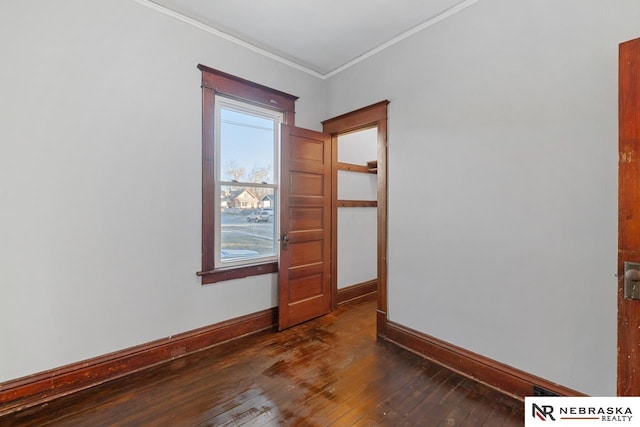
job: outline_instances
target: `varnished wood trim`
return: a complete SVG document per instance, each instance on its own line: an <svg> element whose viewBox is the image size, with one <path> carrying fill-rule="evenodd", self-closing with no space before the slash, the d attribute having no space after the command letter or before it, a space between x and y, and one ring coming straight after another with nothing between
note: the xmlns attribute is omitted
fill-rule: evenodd
<svg viewBox="0 0 640 427"><path fill-rule="evenodd" d="M202 277L202 285L257 275L273 273L278 271L278 263L268 263L256 265L233 267L221 267L215 265L215 235L216 231L215 218L220 212L216 211L214 165L214 127L215 95L220 94L272 110L282 112L284 116L284 123L294 125L295 119L295 102L297 97L223 72L200 64L198 68L202 73L202 231L201 271L196 274Z"/></svg>
<svg viewBox="0 0 640 427"><path fill-rule="evenodd" d="M357 200L339 200L335 203L337 207L377 207L378 205L377 201Z"/></svg>
<svg viewBox="0 0 640 427"><path fill-rule="evenodd" d="M351 301L365 297L372 294L377 291L377 280L375 279L369 281L358 284L352 285L344 288L338 289L337 294L337 301L338 305Z"/></svg>
<svg viewBox="0 0 640 427"><path fill-rule="evenodd" d="M196 352L235 338L267 329L273 328L277 320L277 308L272 308L158 340L51 370L0 383L0 416L49 401L55 398L70 394L180 357L190 353Z"/></svg>
<svg viewBox="0 0 640 427"><path fill-rule="evenodd" d="M520 370L436 338L387 320L386 333L386 339L398 345L463 375L467 377L483 383L503 393L521 400L526 396L533 396L533 386L537 385L562 396L585 396L584 394Z"/></svg>
<svg viewBox="0 0 640 427"><path fill-rule="evenodd" d="M378 203L377 212L377 255L378 285L378 310L386 314L388 310L387 290L387 283L388 225L388 181L387 162L388 150L387 129L386 106L385 106L384 117L380 117L377 125L378 129L377 160L377 199ZM384 329L386 332L386 326L379 326L379 330Z"/></svg>
<svg viewBox="0 0 640 427"><path fill-rule="evenodd" d="M377 336L382 339L386 338L387 324L387 319L386 312L379 309L376 312L376 328ZM378 295L380 291L378 288Z"/></svg>
<svg viewBox="0 0 640 427"><path fill-rule="evenodd" d="M251 276L278 272L278 262L271 262L269 263L255 265L211 270L198 272L197 275L202 277L202 284L209 284L229 280L242 278Z"/></svg>
<svg viewBox="0 0 640 427"><path fill-rule="evenodd" d="M332 152L331 157L331 174L332 178L331 183L331 264L331 306L332 310L337 310L337 291L338 293L337 282L338 277L337 267L338 241L337 237L338 223L337 216L338 178L337 157L338 151L338 135L331 135Z"/></svg>
<svg viewBox="0 0 640 427"><path fill-rule="evenodd" d="M202 72L202 85L219 93L256 104L262 105L270 109L276 109L282 111L294 111L293 106L298 97L227 73L200 64L196 67Z"/></svg>
<svg viewBox="0 0 640 427"><path fill-rule="evenodd" d="M372 127L376 125L378 121L387 118L387 110L388 100L384 100L379 102L345 114L323 121L323 131L330 134L351 132L366 127Z"/></svg>
<svg viewBox="0 0 640 427"><path fill-rule="evenodd" d="M349 171L351 172L370 173L369 168L368 166L364 165L350 164L352 163L337 162L336 166L338 170Z"/></svg>
<svg viewBox="0 0 640 427"><path fill-rule="evenodd" d="M215 94L213 90L203 88L202 95L202 207L202 242L201 261L202 271L214 270L214 245L215 218L214 163L214 121L213 117L214 113L214 102Z"/></svg>

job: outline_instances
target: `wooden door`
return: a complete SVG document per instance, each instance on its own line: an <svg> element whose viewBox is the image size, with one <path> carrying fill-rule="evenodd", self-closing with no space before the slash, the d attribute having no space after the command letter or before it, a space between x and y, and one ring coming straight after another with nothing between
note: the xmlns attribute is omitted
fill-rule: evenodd
<svg viewBox="0 0 640 427"><path fill-rule="evenodd" d="M624 289L625 262L640 263L640 38L620 44L619 59L619 167L618 268L618 385L617 389L618 395L631 396L640 396L640 300L629 299L625 298Z"/></svg>
<svg viewBox="0 0 640 427"><path fill-rule="evenodd" d="M279 330L284 329L327 313L331 310L330 266L331 234L331 141L330 135L286 125L282 125L281 145L282 143L280 232L281 236L279 270Z"/></svg>

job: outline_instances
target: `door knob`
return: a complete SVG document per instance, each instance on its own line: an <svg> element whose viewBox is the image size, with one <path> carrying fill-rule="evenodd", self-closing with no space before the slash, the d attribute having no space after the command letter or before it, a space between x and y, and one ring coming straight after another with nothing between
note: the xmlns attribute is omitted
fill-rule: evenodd
<svg viewBox="0 0 640 427"><path fill-rule="evenodd" d="M640 300L640 263L624 262L624 299L631 299Z"/></svg>
<svg viewBox="0 0 640 427"><path fill-rule="evenodd" d="M640 282L640 270L632 269L630 269L625 272L625 279L634 282Z"/></svg>

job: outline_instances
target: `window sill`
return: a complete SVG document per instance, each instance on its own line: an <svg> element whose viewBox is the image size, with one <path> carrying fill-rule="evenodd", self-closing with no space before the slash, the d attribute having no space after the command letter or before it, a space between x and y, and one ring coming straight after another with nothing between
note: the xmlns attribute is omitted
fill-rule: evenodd
<svg viewBox="0 0 640 427"><path fill-rule="evenodd" d="M230 267L197 272L197 275L202 277L202 284L209 284L229 280L253 276L278 272L278 262L270 262L268 263L236 267Z"/></svg>

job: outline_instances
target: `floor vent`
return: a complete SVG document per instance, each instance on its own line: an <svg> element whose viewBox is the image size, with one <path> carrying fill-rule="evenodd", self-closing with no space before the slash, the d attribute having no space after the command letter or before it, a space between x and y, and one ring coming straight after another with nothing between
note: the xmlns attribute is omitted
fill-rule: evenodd
<svg viewBox="0 0 640 427"><path fill-rule="evenodd" d="M543 388L539 386L535 385L533 387L533 396L559 396L559 394Z"/></svg>

